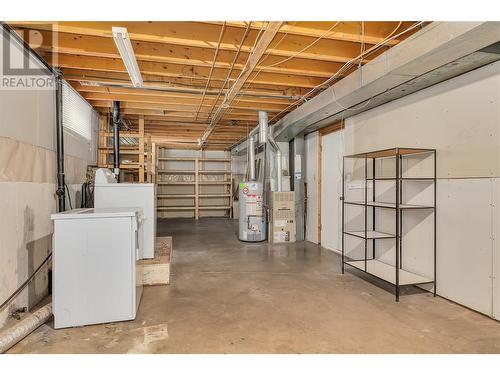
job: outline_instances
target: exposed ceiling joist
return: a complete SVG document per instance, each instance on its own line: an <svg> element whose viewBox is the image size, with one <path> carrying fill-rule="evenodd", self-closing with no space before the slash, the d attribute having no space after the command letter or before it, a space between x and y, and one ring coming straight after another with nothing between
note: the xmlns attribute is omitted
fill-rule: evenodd
<svg viewBox="0 0 500 375"><path fill-rule="evenodd" d="M200 145L203 147L214 130L219 120L224 117L225 113L253 71L265 52L279 30L283 22L269 22L261 37L258 41L248 59L245 67L236 81L227 94L223 103L219 106L211 120L209 125L203 135L200 141Z"/></svg>

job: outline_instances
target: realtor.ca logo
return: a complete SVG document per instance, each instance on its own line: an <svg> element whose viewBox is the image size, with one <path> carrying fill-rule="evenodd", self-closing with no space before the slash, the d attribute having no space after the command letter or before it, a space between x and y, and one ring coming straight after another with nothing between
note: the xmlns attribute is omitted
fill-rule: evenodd
<svg viewBox="0 0 500 375"><path fill-rule="evenodd" d="M57 66L56 61L56 54L53 53L55 44L54 42L56 33L45 25L43 31L36 30L36 25L23 24L23 28L18 30L13 30L6 27L2 27L0 50L0 90L53 90L55 87L55 78L51 71L38 59L37 54L50 62L53 66Z"/></svg>

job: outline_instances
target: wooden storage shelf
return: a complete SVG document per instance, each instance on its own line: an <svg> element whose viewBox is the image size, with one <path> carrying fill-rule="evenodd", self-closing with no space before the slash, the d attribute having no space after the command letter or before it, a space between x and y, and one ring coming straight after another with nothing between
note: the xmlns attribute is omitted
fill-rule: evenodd
<svg viewBox="0 0 500 375"><path fill-rule="evenodd" d="M139 116L139 127L138 131L120 131L119 138L133 138L137 139L137 145L125 144L120 146L120 156L121 162L119 167L123 172L125 180L129 177L138 182L154 182L155 178L155 170L154 172L155 163L153 163L156 146L151 141L151 136L144 134L144 116ZM114 135L110 128L110 118L107 116L101 116L99 120L99 130L98 167L113 168L113 161L113 148L110 144L112 143ZM123 163L123 159L131 159L132 163Z"/></svg>
<svg viewBox="0 0 500 375"><path fill-rule="evenodd" d="M157 179L158 189L157 193L158 205L158 211L172 212L179 211L192 211L194 218L199 219L201 211L210 216L210 210L214 216L216 211L227 211L227 215L231 218L233 201L232 190L232 166L230 157L218 157L210 158L203 154L198 157L183 157L167 156L165 148L159 147L157 155ZM194 207L180 207L176 200L194 199ZM183 176L193 176L194 181L182 181ZM180 176L182 178L177 178L172 176ZM186 214L178 216L186 217ZM228 151L224 154L229 156ZM168 201L171 205L166 204Z"/></svg>

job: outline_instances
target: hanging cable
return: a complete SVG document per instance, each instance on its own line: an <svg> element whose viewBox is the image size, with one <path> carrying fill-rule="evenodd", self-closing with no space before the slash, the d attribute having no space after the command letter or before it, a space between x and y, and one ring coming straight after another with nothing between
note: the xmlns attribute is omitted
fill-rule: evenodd
<svg viewBox="0 0 500 375"><path fill-rule="evenodd" d="M335 79L340 76L343 72L351 67L353 63L359 59L367 56L375 52L379 49L383 47L386 43L412 30L424 22L418 22L409 27L401 32L395 35L394 34L399 28L403 22L399 22L398 26L383 40L365 51L365 52L346 62L342 68L338 70L335 74L323 83L314 87L299 99L277 114L271 119L271 121L278 117L285 112L287 112L289 109L302 103L312 94L316 92L319 88L327 88L330 83Z"/></svg>
<svg viewBox="0 0 500 375"><path fill-rule="evenodd" d="M273 67L277 65L281 64L292 59L296 57L308 49L313 46L321 40L337 26L341 21L338 21L329 29L315 40L311 43L302 49L291 56L287 58L267 66L264 66L263 69Z"/></svg>
<svg viewBox="0 0 500 375"><path fill-rule="evenodd" d="M220 48L220 46L225 29L226 25L226 24L225 20L222 26L217 45L216 49L212 63L207 80L202 96L200 103L196 112L195 121L198 119L198 116L204 101L211 79L218 55Z"/></svg>

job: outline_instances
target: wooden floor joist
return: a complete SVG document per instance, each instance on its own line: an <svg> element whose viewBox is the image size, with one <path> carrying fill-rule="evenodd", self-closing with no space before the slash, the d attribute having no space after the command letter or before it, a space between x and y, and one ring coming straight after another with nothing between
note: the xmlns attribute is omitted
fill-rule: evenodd
<svg viewBox="0 0 500 375"><path fill-rule="evenodd" d="M257 125L259 109L270 113L271 124L293 110L295 104L312 90L317 96L327 79L329 85L354 72L358 65L369 61L414 33L418 30L409 28L416 22L385 22L333 21L270 22L266 21L163 22L95 21L76 22L18 21L7 23L52 66L60 68L64 79L74 88L103 116L108 116L114 101L120 101L122 118L127 119L138 132L140 119L145 134L151 134L152 142L161 141L184 148L198 149L201 145L207 149L227 150ZM126 27L144 83L143 87L134 87L112 37L112 30L114 26ZM357 59L355 64L339 72L347 62L357 57L361 51L377 46L373 53ZM99 151L99 163L104 164L110 153ZM144 141L145 151L152 145ZM397 38L385 40L397 32ZM29 39L34 33L39 37Z"/></svg>

